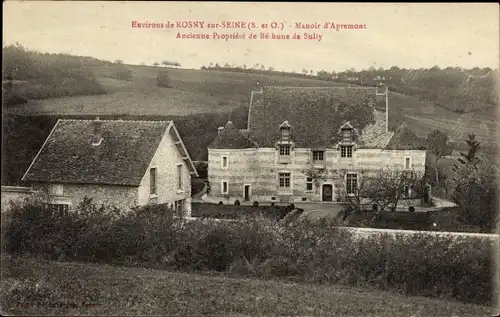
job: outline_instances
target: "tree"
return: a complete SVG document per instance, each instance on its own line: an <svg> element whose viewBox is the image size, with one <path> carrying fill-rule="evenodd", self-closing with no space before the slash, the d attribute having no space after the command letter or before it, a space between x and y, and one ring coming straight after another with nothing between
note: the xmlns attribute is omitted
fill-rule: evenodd
<svg viewBox="0 0 500 317"><path fill-rule="evenodd" d="M158 62L154 62L153 65L154 67L158 67L159 65L159 63Z"/></svg>
<svg viewBox="0 0 500 317"><path fill-rule="evenodd" d="M460 157L459 157L457 162L461 164L455 164L453 167L453 171L457 173L461 166L471 165L475 168L479 162L480 160L477 154L481 146L479 141L475 140L475 135L476 134L473 133L469 134L469 136L468 140L466 140L466 142L469 148L467 152L468 153L460 153Z"/></svg>
<svg viewBox="0 0 500 317"><path fill-rule="evenodd" d="M469 164L458 170L455 180L456 187L451 199L460 207L460 217L462 221L470 225L478 226L483 229L494 227L498 193L498 186L497 182L498 170L498 166L481 161L476 164Z"/></svg>
<svg viewBox="0 0 500 317"><path fill-rule="evenodd" d="M440 184L439 183L438 161L443 157L452 153L453 148L448 139L448 136L443 132L437 129L428 134L427 141L427 150L435 156L435 177L436 185Z"/></svg>
<svg viewBox="0 0 500 317"><path fill-rule="evenodd" d="M396 208L401 198L413 192L415 197L423 197L426 182L425 181L423 173L412 170L410 171L387 168L376 171L375 175L369 178L364 186L363 196L369 199L369 201L380 206L382 211L389 206Z"/></svg>
<svg viewBox="0 0 500 317"><path fill-rule="evenodd" d="M123 64L123 61L119 59L117 59L117 61L116 59L114 63L117 64Z"/></svg>
<svg viewBox="0 0 500 317"><path fill-rule="evenodd" d="M174 61L163 60L165 61L162 61L162 63L165 67L172 66L176 67L180 67L182 65L178 62Z"/></svg>

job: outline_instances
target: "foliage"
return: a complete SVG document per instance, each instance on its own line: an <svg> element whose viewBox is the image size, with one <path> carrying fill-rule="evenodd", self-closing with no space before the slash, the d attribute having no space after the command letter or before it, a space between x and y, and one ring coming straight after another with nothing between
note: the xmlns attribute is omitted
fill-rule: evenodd
<svg viewBox="0 0 500 317"><path fill-rule="evenodd" d="M431 153L435 155L437 159L438 159L451 154L453 150L452 146L449 141L448 136L443 132L438 129L435 129L428 134L427 141L427 150Z"/></svg>
<svg viewBox="0 0 500 317"><path fill-rule="evenodd" d="M467 153L462 153L457 163L453 166L454 176L450 182L453 187L454 191L451 198L461 207L460 214L462 221L470 225L478 226L484 230L490 229L496 226L495 217L497 212L498 194L498 184L497 180L498 172L498 165L483 159L477 154L481 144L475 138L475 134L470 134L467 143L469 148Z"/></svg>
<svg viewBox="0 0 500 317"><path fill-rule="evenodd" d="M195 161L194 164L199 176L199 178L205 178L205 180L208 176L207 169L208 171L208 162L204 161Z"/></svg>
<svg viewBox="0 0 500 317"><path fill-rule="evenodd" d="M452 154L453 148L448 139L448 136L443 132L437 129L435 129L428 134L427 141L427 150L435 156L435 170L436 184L439 184L438 162L442 157Z"/></svg>
<svg viewBox="0 0 500 317"><path fill-rule="evenodd" d="M162 65L167 66L165 67L172 66L177 67L181 67L181 64L179 62L173 61L164 60L163 62L162 60Z"/></svg>
<svg viewBox="0 0 500 317"><path fill-rule="evenodd" d="M491 229L495 227L495 217L497 213L498 199L498 167L494 165L483 162L478 164L467 164L458 170L454 182L455 186L455 190L452 196L453 201L457 203L462 208L460 214L462 221L468 224L478 226L483 229Z"/></svg>
<svg viewBox="0 0 500 317"><path fill-rule="evenodd" d="M491 244L488 240L425 235L403 236L354 236L329 222L294 221L284 226L276 226L262 219L249 219L245 221L219 222L206 220L188 221L174 216L172 212L160 205L147 206L129 213L119 213L119 217L111 217L112 211L103 214L87 213L75 213L62 217L47 213L35 205L30 204L2 215L2 233L3 251L12 254L34 254L52 259L147 265L159 268L174 268L199 271L210 270L225 272L232 268L233 274L239 274L235 263L244 263L248 269L244 273L259 277L290 277L299 281L317 283L338 283L346 285L368 285L384 290L402 291L409 295L421 295L451 298L469 302L489 304L492 296L491 261Z"/></svg>
<svg viewBox="0 0 500 317"><path fill-rule="evenodd" d="M124 63L116 63L116 65L113 65L110 73L108 76L119 80L130 81L132 80L134 72L128 67L124 65L122 64Z"/></svg>
<svg viewBox="0 0 500 317"><path fill-rule="evenodd" d="M467 153L460 152L460 156L462 156L458 158L458 163L453 165L453 171L458 173L460 168L469 165L475 166L481 161L477 154L481 146L480 142L475 139L475 134L470 133L466 142L468 149Z"/></svg>
<svg viewBox="0 0 500 317"><path fill-rule="evenodd" d="M157 76L157 86L167 88L172 88L171 81L169 75L170 74L166 71L160 71Z"/></svg>
<svg viewBox="0 0 500 317"><path fill-rule="evenodd" d="M498 88L499 76L498 69L494 70L490 68L479 68L465 69L458 67L448 67L441 69L436 66L429 69L406 69L393 66L388 69L381 68L377 69L373 68L358 71L351 69L341 72L319 70L314 78L340 83L349 83L368 86L374 86L382 82L388 85L390 90L427 100L458 113L469 112L493 107L498 104ZM261 67L257 64L252 67L233 66L227 65L221 67L217 62L214 67L212 62L205 70L219 70L292 77L314 77L306 68L299 72L272 71Z"/></svg>
<svg viewBox="0 0 500 317"><path fill-rule="evenodd" d="M18 103L22 100L55 98L63 96L104 94L105 92L99 83L91 67L106 65L106 62L90 57L85 57L73 56L65 54L54 54L42 53L27 50L20 45L10 45L3 48L3 68L2 79L11 81L11 84L2 86L6 91L7 96L10 96L10 101L14 104Z"/></svg>

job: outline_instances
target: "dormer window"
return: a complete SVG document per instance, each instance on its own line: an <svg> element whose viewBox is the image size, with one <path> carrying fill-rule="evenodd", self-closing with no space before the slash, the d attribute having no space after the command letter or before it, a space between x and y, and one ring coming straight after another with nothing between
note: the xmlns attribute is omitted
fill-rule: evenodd
<svg viewBox="0 0 500 317"><path fill-rule="evenodd" d="M280 126L280 140L283 141L291 141L291 127L288 121L284 121Z"/></svg>
<svg viewBox="0 0 500 317"><path fill-rule="evenodd" d="M353 126L348 122L347 122L341 126L340 130L341 134L342 142L346 142L348 143L353 141Z"/></svg>
<svg viewBox="0 0 500 317"><path fill-rule="evenodd" d="M342 140L345 142L351 142L352 140L352 130L350 129L346 129L342 130Z"/></svg>

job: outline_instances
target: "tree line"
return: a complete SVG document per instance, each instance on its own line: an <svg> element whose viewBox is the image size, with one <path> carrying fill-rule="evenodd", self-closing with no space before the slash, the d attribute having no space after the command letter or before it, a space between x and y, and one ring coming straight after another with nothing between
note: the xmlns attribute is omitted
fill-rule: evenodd
<svg viewBox="0 0 500 317"><path fill-rule="evenodd" d="M390 90L414 96L432 102L455 112L462 113L494 107L499 101L498 97L499 93L498 86L499 73L498 69L494 70L488 67L481 68L477 67L467 69L459 67L450 67L442 68L435 66L431 68L407 69L393 66L388 69L371 67L367 69L359 70L352 68L341 72L321 70L316 72L311 69L302 69L302 71L276 71L273 67L257 63L253 65L238 65L211 63L207 66L201 66L202 70L218 70L300 77L309 77L321 80L371 86L383 83L389 86Z"/></svg>

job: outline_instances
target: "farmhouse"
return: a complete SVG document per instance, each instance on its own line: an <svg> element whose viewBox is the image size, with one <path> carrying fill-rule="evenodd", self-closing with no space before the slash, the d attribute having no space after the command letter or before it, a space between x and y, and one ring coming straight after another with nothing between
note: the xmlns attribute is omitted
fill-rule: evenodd
<svg viewBox="0 0 500 317"><path fill-rule="evenodd" d="M403 123L396 131L388 131L388 98L387 87L339 87L262 87L260 91L252 91L247 128L239 131L231 122L219 128L218 134L208 149L208 179L211 189L206 199L231 203L235 201L292 202L342 201L348 195L353 195L357 190L361 171L375 171L385 168L423 172L425 168L426 152L420 139Z"/></svg>
<svg viewBox="0 0 500 317"><path fill-rule="evenodd" d="M191 198L190 174L198 174L172 121L142 121L98 120L58 120L45 142L23 177L23 181L28 182L35 191L47 194L50 207L63 212L75 207L85 197L92 198L96 204L113 205L123 210L127 210L134 206L150 204L167 204L178 211L189 215L191 210Z"/></svg>

